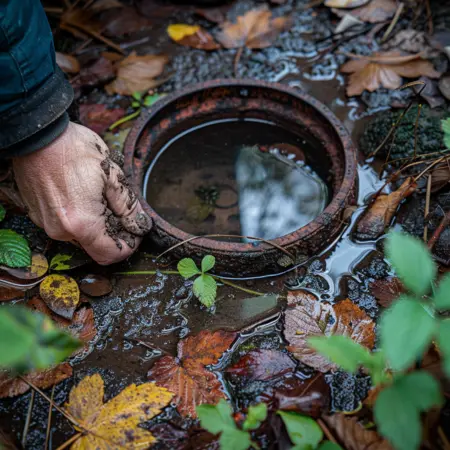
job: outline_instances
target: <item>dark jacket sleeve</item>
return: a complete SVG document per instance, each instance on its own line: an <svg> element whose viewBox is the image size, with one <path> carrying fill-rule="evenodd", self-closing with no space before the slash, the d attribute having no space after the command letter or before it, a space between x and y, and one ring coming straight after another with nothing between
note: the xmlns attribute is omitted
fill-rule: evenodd
<svg viewBox="0 0 450 450"><path fill-rule="evenodd" d="M46 146L64 131L69 121L66 111L73 99L73 90L56 63L52 33L40 0L0 0L0 158L23 155Z"/></svg>

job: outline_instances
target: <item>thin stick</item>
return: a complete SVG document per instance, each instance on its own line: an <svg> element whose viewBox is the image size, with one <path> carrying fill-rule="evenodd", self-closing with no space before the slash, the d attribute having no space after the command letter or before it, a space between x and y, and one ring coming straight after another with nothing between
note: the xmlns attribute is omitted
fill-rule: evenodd
<svg viewBox="0 0 450 450"><path fill-rule="evenodd" d="M240 286L229 281L224 279L219 276L211 275L214 278L218 280L222 283L224 284L240 290L247 293L253 295L260 296L267 295L263 293L262 293Z"/></svg>
<svg viewBox="0 0 450 450"><path fill-rule="evenodd" d="M392 31L397 23L404 8L404 3L400 3L392 20L388 28L384 34L381 40L382 43L386 41Z"/></svg>
<svg viewBox="0 0 450 450"><path fill-rule="evenodd" d="M444 160L444 159L448 158L448 155L446 155L442 157L437 159L426 168L418 175L414 178L414 182L416 182L427 172L433 167L437 164Z"/></svg>
<svg viewBox="0 0 450 450"><path fill-rule="evenodd" d="M51 404L49 406L48 419L47 423L46 436L44 450L47 450L49 441L51 426L52 416L52 412L53 408ZM53 402L54 397L55 387L57 385L53 385L51 395L51 401Z"/></svg>
<svg viewBox="0 0 450 450"><path fill-rule="evenodd" d="M25 448L26 444L27 436L31 420L32 411L34 402L35 392L33 391L32 390L31 395L27 414L21 443L23 448Z"/></svg>
<svg viewBox="0 0 450 450"><path fill-rule="evenodd" d="M414 142L414 158L416 158L417 152L418 131L419 120L421 112L422 106L424 105L420 104L418 106L418 111L416 119L415 127Z"/></svg>
<svg viewBox="0 0 450 450"><path fill-rule="evenodd" d="M336 444L337 444L337 441L327 426L321 418L318 418L317 421L323 432L327 438L327 439Z"/></svg>
<svg viewBox="0 0 450 450"><path fill-rule="evenodd" d="M128 338L127 340L135 341L137 343L151 350L155 350L160 352L166 355L171 356L172 356L170 353L164 350L157 347L155 347L141 340L133 338Z"/></svg>
<svg viewBox="0 0 450 450"><path fill-rule="evenodd" d="M430 210L431 184L432 186L432 174L429 174L427 182L426 201L425 205L424 218L424 222L425 222L423 238L424 242L427 243L428 239L428 225L426 222L426 220Z"/></svg>
<svg viewBox="0 0 450 450"><path fill-rule="evenodd" d="M426 7L428 24L429 32L430 35L433 35L434 30L432 13L429 0L425 0L425 5Z"/></svg>
<svg viewBox="0 0 450 450"><path fill-rule="evenodd" d="M138 108L137 110L130 114L123 117L119 119L111 125L110 126L108 129L110 132L118 126L139 116L141 112L142 108Z"/></svg>
<svg viewBox="0 0 450 450"><path fill-rule="evenodd" d="M428 242L428 247L430 251L434 248L434 246L439 239L441 234L445 228L449 225L450 221L450 211L448 211L444 216L439 225L434 232L432 236Z"/></svg>
<svg viewBox="0 0 450 450"><path fill-rule="evenodd" d="M81 437L84 434L80 432L73 436L68 440L56 449L58 450L62 450L66 448Z"/></svg>
<svg viewBox="0 0 450 450"><path fill-rule="evenodd" d="M237 79L238 75L239 63L243 52L244 46L241 46L237 51L234 60L234 74Z"/></svg>

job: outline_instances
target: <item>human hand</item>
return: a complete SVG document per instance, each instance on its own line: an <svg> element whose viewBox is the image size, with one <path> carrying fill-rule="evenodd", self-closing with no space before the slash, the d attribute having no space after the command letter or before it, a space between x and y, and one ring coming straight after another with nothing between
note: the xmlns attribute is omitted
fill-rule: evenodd
<svg viewBox="0 0 450 450"><path fill-rule="evenodd" d="M98 135L84 126L70 123L64 133L49 145L31 154L13 159L13 167L16 181L21 195L33 222L44 229L51 239L63 241L77 241L92 258L100 264L107 265L124 259L132 254L152 225L151 219L143 210L133 191L129 187L121 168L109 158L109 149Z"/></svg>

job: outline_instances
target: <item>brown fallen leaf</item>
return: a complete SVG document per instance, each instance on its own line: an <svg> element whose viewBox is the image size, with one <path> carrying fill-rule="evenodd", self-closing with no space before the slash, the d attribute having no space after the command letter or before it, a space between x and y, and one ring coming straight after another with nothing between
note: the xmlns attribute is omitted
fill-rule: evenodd
<svg viewBox="0 0 450 450"><path fill-rule="evenodd" d="M377 280L371 283L370 284L370 291L374 296L380 305L386 308L390 306L393 301L398 298L401 294L405 292L403 285L397 277L393 277L382 280Z"/></svg>
<svg viewBox="0 0 450 450"><path fill-rule="evenodd" d="M102 104L80 104L79 107L80 122L98 134L103 134L112 124L125 115L125 110L122 108L108 109L106 105Z"/></svg>
<svg viewBox="0 0 450 450"><path fill-rule="evenodd" d="M101 16L101 22L103 25L102 30L105 35L115 38L145 30L151 28L151 21L146 17L138 12L135 7L125 7L122 3L120 12L113 10Z"/></svg>
<svg viewBox="0 0 450 450"><path fill-rule="evenodd" d="M112 290L112 285L110 280L104 276L95 274L89 274L82 278L79 282L79 286L81 291L85 294L90 296L95 297L103 296L109 294Z"/></svg>
<svg viewBox="0 0 450 450"><path fill-rule="evenodd" d="M0 266L0 269L6 272L10 275L16 278L23 280L32 280L43 277L47 273L49 265L46 258L43 254L39 253L32 253L32 259L30 267L20 268L12 268L5 266Z"/></svg>
<svg viewBox="0 0 450 450"><path fill-rule="evenodd" d="M357 223L355 237L360 240L374 240L384 234L385 230L390 224L401 202L413 193L417 189L417 185L411 177L408 177L397 190L389 194L380 194L370 206L365 211Z"/></svg>
<svg viewBox="0 0 450 450"><path fill-rule="evenodd" d="M450 100L450 75L446 75L439 80L439 89L444 97L448 100Z"/></svg>
<svg viewBox="0 0 450 450"><path fill-rule="evenodd" d="M0 285L0 302L7 301L9 301L15 299L23 298L25 294L22 290L11 287L7 287L3 286Z"/></svg>
<svg viewBox="0 0 450 450"><path fill-rule="evenodd" d="M245 47L253 49L259 49L267 47L271 45L281 32L287 30L291 25L291 19L286 16L272 18L272 12L265 6L263 7L251 10L244 15L237 17L236 23L226 22L222 24L222 30L216 35L216 39L226 48L241 48Z"/></svg>
<svg viewBox="0 0 450 450"><path fill-rule="evenodd" d="M420 54L425 59L430 59L439 56L440 51L433 48L430 44L428 35L426 32L413 29L405 29L397 32L393 37L383 44L382 49L384 51L391 51L404 52L412 54Z"/></svg>
<svg viewBox="0 0 450 450"><path fill-rule="evenodd" d="M432 175L431 182L431 192L433 193L437 192L448 185L450 182L450 160L445 160L436 165L432 170L431 175Z"/></svg>
<svg viewBox="0 0 450 450"><path fill-rule="evenodd" d="M131 95L136 92L146 92L150 89L157 86L161 83L154 79L162 74L165 66L168 61L167 55L152 55L138 56L135 51L118 63L117 68L116 79L105 87L106 91L110 94Z"/></svg>
<svg viewBox="0 0 450 450"><path fill-rule="evenodd" d="M343 445L346 450L394 450L388 441L383 438L375 431L364 428L358 421L357 417L349 417L341 413L337 413L330 416L323 416L323 420L331 429L335 435Z"/></svg>
<svg viewBox="0 0 450 450"><path fill-rule="evenodd" d="M148 378L155 381L158 386L163 386L175 394L173 400L180 414L196 417L196 406L206 403L215 404L222 398L226 398L220 382L216 374L208 370L205 366L217 363L225 351L229 349L238 334L231 332L220 331L213 332L204 330L198 334L187 338L179 342L178 347L177 358L170 356L166 356L158 360L148 374Z"/></svg>
<svg viewBox="0 0 450 450"><path fill-rule="evenodd" d="M206 50L216 50L220 47L209 32L197 25L179 24L173 24L168 26L167 33L172 40L181 45L194 48Z"/></svg>
<svg viewBox="0 0 450 450"><path fill-rule="evenodd" d="M72 376L72 367L67 363L63 363L51 368L40 371L34 371L24 375L23 376L26 380L32 383L40 389L46 389ZM19 377L10 377L7 371L2 371L0 374L0 398L12 397L24 394L26 392L30 389L29 385Z"/></svg>
<svg viewBox="0 0 450 450"><path fill-rule="evenodd" d="M113 63L107 58L102 56L90 66L82 68L78 76L71 79L70 81L75 91L79 94L79 91L84 87L94 87L110 81L115 75Z"/></svg>
<svg viewBox="0 0 450 450"><path fill-rule="evenodd" d="M209 21L216 24L221 24L226 21L226 13L229 9L231 5L225 5L225 6L210 8L199 8L195 9L195 13L200 16Z"/></svg>
<svg viewBox="0 0 450 450"><path fill-rule="evenodd" d="M336 365L310 347L307 340L311 336L321 336L342 335L350 337L356 342L371 350L375 343L375 324L365 312L348 299L339 302L333 305L329 303L320 301L310 292L298 290L288 292L288 306L284 313L285 320L284 335L289 344L288 350L300 361L312 367L321 372L337 369Z"/></svg>
<svg viewBox="0 0 450 450"><path fill-rule="evenodd" d="M334 13L341 17L345 15L345 14L349 14L358 19L364 22L371 23L377 23L384 22L390 19L394 16L397 6L395 0L372 0L367 4L358 8L353 9L350 11L342 11L338 9L333 9Z"/></svg>
<svg viewBox="0 0 450 450"><path fill-rule="evenodd" d="M52 274L44 279L40 285L40 295L48 307L54 312L67 319L71 319L78 304L80 299L80 292L76 281L72 278L66 275Z"/></svg>
<svg viewBox="0 0 450 450"><path fill-rule="evenodd" d="M325 6L332 8L353 8L360 7L368 3L369 3L370 0L326 0L325 2Z"/></svg>
<svg viewBox="0 0 450 450"><path fill-rule="evenodd" d="M71 74L77 74L80 70L80 64L77 58L71 55L59 52L56 52L56 62L63 72Z"/></svg>
<svg viewBox="0 0 450 450"><path fill-rule="evenodd" d="M348 56L355 58L345 63L340 69L342 73L350 73L349 81L347 89L347 95L352 96L361 95L365 89L371 92L376 91L380 86L393 90L402 86L402 77L409 78L413 78L424 76L431 78L440 78L440 73L435 70L432 63L426 60L422 59L420 54L403 56L398 52L386 52L384 53L376 53L369 57L350 54Z"/></svg>
<svg viewBox="0 0 450 450"><path fill-rule="evenodd" d="M91 376L87 376L76 386L71 390L68 403L66 403L64 409L87 431L79 434L79 438L71 446L72 450L94 449L103 450L125 448L131 450L146 448L153 444L156 440L150 432L138 426L142 422L147 421L160 414L163 408L167 406L172 398L172 394L164 388L158 387L153 383L145 383L138 386L131 384L107 403L103 403L104 393L104 382L99 373Z"/></svg>
<svg viewBox="0 0 450 450"><path fill-rule="evenodd" d="M296 367L297 363L293 361L288 354L278 350L264 349L257 349L249 352L242 357L234 364L226 369L226 373L244 377L250 381L267 381L281 376L294 371Z"/></svg>

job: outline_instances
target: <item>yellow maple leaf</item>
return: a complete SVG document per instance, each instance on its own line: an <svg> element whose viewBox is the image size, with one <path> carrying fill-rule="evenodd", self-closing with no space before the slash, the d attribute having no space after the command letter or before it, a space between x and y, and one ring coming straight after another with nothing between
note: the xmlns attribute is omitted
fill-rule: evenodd
<svg viewBox="0 0 450 450"><path fill-rule="evenodd" d="M69 397L69 402L65 405L65 409L81 426L77 429L83 433L74 443L70 449L75 450L88 450L93 449L102 450L125 449L129 450L149 448L157 439L148 431L138 426L142 422L147 421L160 413L162 409L171 401L173 394L165 388L159 387L152 383L145 383L138 386L134 384L127 387L115 397L106 403L103 403L104 389L104 382L100 375L96 374L84 378L78 385L71 390Z"/></svg>

